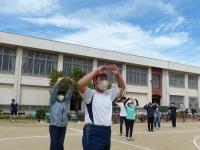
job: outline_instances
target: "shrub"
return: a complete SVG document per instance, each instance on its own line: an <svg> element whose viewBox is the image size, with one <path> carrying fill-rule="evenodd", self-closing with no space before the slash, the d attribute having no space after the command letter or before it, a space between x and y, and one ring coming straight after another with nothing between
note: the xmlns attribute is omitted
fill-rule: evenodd
<svg viewBox="0 0 200 150"><path fill-rule="evenodd" d="M36 117L38 120L39 123L41 119L45 119L46 114L46 110L44 109L38 109L36 112Z"/></svg>
<svg viewBox="0 0 200 150"><path fill-rule="evenodd" d="M159 106L160 112L164 113L167 112L168 112L168 106Z"/></svg>

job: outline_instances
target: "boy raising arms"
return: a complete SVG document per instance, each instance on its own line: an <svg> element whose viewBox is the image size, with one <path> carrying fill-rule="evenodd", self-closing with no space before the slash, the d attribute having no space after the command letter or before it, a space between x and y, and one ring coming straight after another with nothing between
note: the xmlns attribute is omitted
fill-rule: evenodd
<svg viewBox="0 0 200 150"><path fill-rule="evenodd" d="M64 150L64 145L65 135L67 127L68 117L68 106L72 96L74 89L72 85L74 84L73 80L71 78L70 81L70 89L68 90L66 95L65 96L65 91L61 90L59 85L60 83L64 78L65 77L59 77L56 83L55 83L51 92L50 99L50 123L49 130L51 142L50 143L50 150Z"/></svg>
<svg viewBox="0 0 200 150"><path fill-rule="evenodd" d="M79 80L78 85L78 90L84 100L86 109L85 114L85 125L83 130L83 134L82 141L83 150L110 150L111 136L112 113L112 101L113 101L122 94L125 88L125 84L121 74L117 66L115 65L111 65L109 66L102 66L94 70L86 75L81 79ZM108 78L106 73L110 70L113 74L114 74L117 80L118 85L119 86L114 88L107 90L108 82ZM93 80L94 88L95 89L91 89L87 87L87 84Z"/></svg>

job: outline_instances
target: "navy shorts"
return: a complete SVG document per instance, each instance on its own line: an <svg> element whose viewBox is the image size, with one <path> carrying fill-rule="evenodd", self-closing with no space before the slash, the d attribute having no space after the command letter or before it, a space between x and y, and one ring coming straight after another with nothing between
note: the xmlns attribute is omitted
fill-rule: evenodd
<svg viewBox="0 0 200 150"><path fill-rule="evenodd" d="M17 111L11 111L11 115L17 115Z"/></svg>
<svg viewBox="0 0 200 150"><path fill-rule="evenodd" d="M87 124L86 126L85 124L83 131L83 135L82 140L83 150L110 150L111 144L111 127L109 126L103 126L93 125Z"/></svg>

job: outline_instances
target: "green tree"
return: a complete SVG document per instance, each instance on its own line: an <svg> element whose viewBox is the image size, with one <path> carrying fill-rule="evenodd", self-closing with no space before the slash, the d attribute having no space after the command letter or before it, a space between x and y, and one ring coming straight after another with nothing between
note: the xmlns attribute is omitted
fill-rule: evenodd
<svg viewBox="0 0 200 150"><path fill-rule="evenodd" d="M79 105L81 104L82 100L82 98L77 89L77 88L75 88L74 91L73 95L72 96L73 103L74 105L75 111L77 115L78 117L79 115ZM85 74L85 72L80 68L74 68L71 74L70 73L70 78L72 78L75 82L75 87L76 87L77 87L77 83Z"/></svg>
<svg viewBox="0 0 200 150"><path fill-rule="evenodd" d="M52 72L49 77L50 81L49 86L50 84L50 91L52 89L53 85L57 82L58 78L64 76L64 72L62 71L56 71L56 70ZM60 84L60 88L65 91L67 91L69 88L69 82L70 82L68 77L66 77Z"/></svg>

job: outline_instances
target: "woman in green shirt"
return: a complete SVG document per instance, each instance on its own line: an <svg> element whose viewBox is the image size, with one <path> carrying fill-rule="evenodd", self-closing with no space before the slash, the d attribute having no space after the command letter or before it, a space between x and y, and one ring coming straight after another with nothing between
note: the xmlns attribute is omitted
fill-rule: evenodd
<svg viewBox="0 0 200 150"><path fill-rule="evenodd" d="M129 100L128 98L125 104L125 108L127 113L126 122L126 134L127 140L131 141L130 140L134 141L134 139L132 137L134 122L135 119L137 106L139 105L138 102L138 100L133 98L129 98Z"/></svg>

